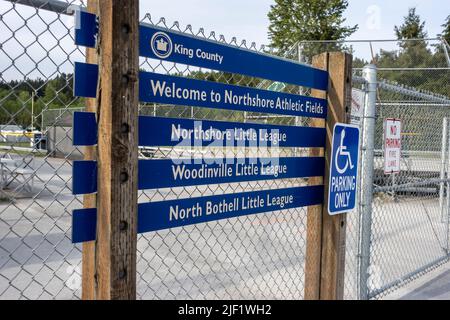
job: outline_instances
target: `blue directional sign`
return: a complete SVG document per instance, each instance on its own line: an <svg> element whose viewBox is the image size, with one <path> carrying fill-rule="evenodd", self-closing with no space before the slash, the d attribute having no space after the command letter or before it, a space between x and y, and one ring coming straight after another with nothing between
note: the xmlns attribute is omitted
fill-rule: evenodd
<svg viewBox="0 0 450 320"><path fill-rule="evenodd" d="M328 85L328 75L326 71L285 59L217 42L188 35L183 33L156 27L151 25L141 24L139 30L139 46L140 56L170 61L183 64L222 71L242 74L253 77L258 77L322 90L326 90Z"/></svg>
<svg viewBox="0 0 450 320"><path fill-rule="evenodd" d="M140 56L222 71L235 73L308 87L321 90L326 90L328 85L328 75L326 71L290 60L281 58L275 56L222 43L147 24L141 23L139 27L139 52ZM75 39L75 44L94 47L97 34L96 23L96 15L82 11Z"/></svg>
<svg viewBox="0 0 450 320"><path fill-rule="evenodd" d="M168 146L189 147L194 146L198 147L211 145L217 147L221 144L224 147L238 146L245 147L290 147L321 148L325 147L325 128L315 127L308 127L246 123L218 121L185 119L147 116L139 116L139 146ZM74 112L73 137L73 144L82 146L93 145L97 144L97 125L94 113L86 112Z"/></svg>
<svg viewBox="0 0 450 320"><path fill-rule="evenodd" d="M351 125L339 123L334 125L330 166L329 188L328 199L328 210L330 215L347 212L355 208L356 202L356 196L359 152L359 127Z"/></svg>
<svg viewBox="0 0 450 320"><path fill-rule="evenodd" d="M325 147L325 129L316 127L300 127L277 125L272 125L218 121L184 119L176 118L150 117L139 117L139 146L175 146L179 147L204 146L229 147L233 146L248 147Z"/></svg>
<svg viewBox="0 0 450 320"><path fill-rule="evenodd" d="M305 117L326 118L327 112L327 101L323 99L307 96L272 91L202 80L192 79L176 76L163 75L158 73L139 71L139 101L145 102L191 106L255 112L260 112ZM96 94L98 78L98 65L76 62L75 69L74 96L95 98Z"/></svg>
<svg viewBox="0 0 450 320"><path fill-rule="evenodd" d="M310 186L248 192L216 195L192 198L142 203L138 203L138 233L148 232L224 219L254 214L291 209L299 207L321 204L323 199L323 185ZM96 208L74 209L72 219L72 243L96 240L96 223L97 217Z"/></svg>
<svg viewBox="0 0 450 320"><path fill-rule="evenodd" d="M138 159L138 190L210 184L231 183L249 181L323 176L324 168L324 157L280 157L278 158L234 158L202 159ZM89 160L73 161L72 194L85 194L97 192L97 162Z"/></svg>
<svg viewBox="0 0 450 320"><path fill-rule="evenodd" d="M326 118L327 112L327 100L313 97L272 91L202 80L193 79L176 76L163 75L157 73L141 71L139 77L139 98L141 102L146 102L204 107L253 112L260 112L305 117Z"/></svg>

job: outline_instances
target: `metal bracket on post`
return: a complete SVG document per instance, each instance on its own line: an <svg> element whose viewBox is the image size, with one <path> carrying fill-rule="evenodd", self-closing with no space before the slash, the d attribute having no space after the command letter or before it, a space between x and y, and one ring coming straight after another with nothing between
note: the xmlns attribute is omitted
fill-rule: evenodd
<svg viewBox="0 0 450 320"><path fill-rule="evenodd" d="M362 149L361 192L361 228L359 276L358 298L362 300L369 300L369 293L368 283L369 277L370 255L371 237L372 215L373 185L374 159L374 145L375 125L376 103L377 81L377 67L371 64L364 67L363 74L367 84L367 92L365 101L362 141Z"/></svg>

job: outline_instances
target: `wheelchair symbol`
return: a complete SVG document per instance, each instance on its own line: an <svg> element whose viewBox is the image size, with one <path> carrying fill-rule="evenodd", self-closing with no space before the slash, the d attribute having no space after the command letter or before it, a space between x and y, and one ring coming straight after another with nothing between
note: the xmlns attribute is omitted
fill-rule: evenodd
<svg viewBox="0 0 450 320"><path fill-rule="evenodd" d="M335 167L339 174L342 174L347 171L348 168L353 169L354 167L353 162L352 164L351 156L349 151L347 151L347 146L344 145L345 132L344 128L341 133L340 145L339 146L336 152L335 159ZM346 159L344 167L342 169L339 165L339 160L338 162L339 157L346 157Z"/></svg>

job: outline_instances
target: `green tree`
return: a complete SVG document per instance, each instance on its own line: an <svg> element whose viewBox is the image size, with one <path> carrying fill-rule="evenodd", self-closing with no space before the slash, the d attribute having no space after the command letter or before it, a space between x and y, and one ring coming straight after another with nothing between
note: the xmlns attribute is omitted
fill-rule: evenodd
<svg viewBox="0 0 450 320"><path fill-rule="evenodd" d="M422 21L420 17L416 12L416 8L409 8L407 16L404 17L404 21L402 25L393 27L398 40L403 40L399 43L402 50L399 57L403 67L412 67L422 63L431 58L431 51L427 49L427 45L426 41L407 41L414 39L424 39L428 36L425 30L425 21Z"/></svg>
<svg viewBox="0 0 450 320"><path fill-rule="evenodd" d="M429 67L432 62L433 56L432 52L428 47L426 40L417 40L407 41L413 39L424 39L428 36L425 30L425 21L422 21L415 8L410 8L407 15L404 17L404 21L402 25L393 27L398 40L404 40L399 43L401 49L398 56L397 63L399 67L406 68ZM429 80L429 75L419 70L417 71L406 71L406 73L399 73L397 81L400 83L419 88L425 89Z"/></svg>
<svg viewBox="0 0 450 320"><path fill-rule="evenodd" d="M446 44L450 44L450 14L446 19L444 24L442 25L443 29L443 31L440 36L448 43Z"/></svg>
<svg viewBox="0 0 450 320"><path fill-rule="evenodd" d="M423 39L427 37L427 34L425 30L425 21L421 21L420 16L416 12L416 8L409 8L408 15L404 17L404 21L402 25L394 27L395 34L399 40L410 39Z"/></svg>
<svg viewBox="0 0 450 320"><path fill-rule="evenodd" d="M272 47L284 53L297 42L304 40L343 40L352 34L357 30L358 26L344 26L346 19L342 16L348 5L348 0L275 0L275 5L272 5L268 16L270 23L268 32ZM306 52L310 55L322 50L321 46L315 46L314 52ZM333 48L327 47L328 50L341 47L337 43Z"/></svg>
<svg viewBox="0 0 450 320"><path fill-rule="evenodd" d="M422 21L415 8L410 8L401 25L394 27L394 31L399 42L400 51L381 51L376 57L377 65L382 68L424 68L432 66L434 57L431 49L430 49L426 40L427 34L425 30L425 21ZM428 74L421 70L407 71L403 71L387 72L383 74L384 78L398 82L405 85L423 89L429 89L430 78Z"/></svg>

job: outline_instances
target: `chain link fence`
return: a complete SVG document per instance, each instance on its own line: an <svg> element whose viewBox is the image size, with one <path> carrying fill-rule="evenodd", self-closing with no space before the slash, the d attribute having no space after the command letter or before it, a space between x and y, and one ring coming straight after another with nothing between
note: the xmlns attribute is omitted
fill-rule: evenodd
<svg viewBox="0 0 450 320"><path fill-rule="evenodd" d="M63 14L64 3L44 1L39 5L52 11L1 1L0 5L2 30L0 54L2 91L0 101L2 123L34 128L47 137L47 154L35 154L36 147L20 148L12 142L2 153L2 158L15 162L26 156L32 156L34 163L28 179L35 181L31 192L24 193L20 181L12 181L2 188L2 200L0 206L0 271L0 297L6 299L63 299L80 298L81 246L71 244L71 211L82 206L82 198L71 195L71 174L72 160L77 159L83 150L66 147L72 143L71 113L84 107L84 100L72 96L73 77L72 70L75 61L85 61L84 52L73 44L73 17ZM250 216L139 235L138 244L138 297L147 299L210 298L264 298L303 299L306 238L306 207ZM212 109L147 104L139 106L142 115L297 125L308 125L310 119L296 119L292 117L276 117L265 114L224 111ZM308 185L308 179L287 179L276 181L268 181L149 190L138 193L141 202ZM149 71L267 89L273 83L258 79L160 61L141 59L141 69ZM256 45L205 33L202 29L194 32L190 25L183 29L176 23L167 26L164 18L154 22L148 14L141 21L256 51L266 51ZM163 158L185 154L185 150L173 148L140 149L140 157ZM309 149L280 149L281 156L306 155ZM288 85L282 90L299 94L299 87ZM247 151L236 149L234 155L238 156L249 155ZM80 3L66 1L66 6Z"/></svg>
<svg viewBox="0 0 450 320"><path fill-rule="evenodd" d="M71 299L80 297L81 249L71 243L71 210L82 206L81 199L71 194L71 152L57 158L41 152L36 144L2 143L0 151L2 162L2 186L0 193L0 299ZM84 52L73 45L73 16L38 8L45 7L45 3L36 2L37 8L0 0L0 124L5 125L16 125L28 132L36 131L46 136L54 126L50 123L43 125L42 118L46 111L55 108L69 109L73 107L82 107L84 102L72 96L73 62L84 60ZM72 144L70 129L52 142L56 148L64 144ZM29 167L25 168L19 164L26 158L33 159ZM25 184L33 184L31 189L24 188ZM6 132L2 131L0 135L4 136Z"/></svg>
<svg viewBox="0 0 450 320"><path fill-rule="evenodd" d="M0 142L0 155L6 165L14 164L15 179L0 190L0 299L78 299L81 295L81 246L71 244L71 211L82 206L82 197L72 196L71 185L72 160L82 157L82 149L72 148L71 113L84 107L84 100L72 96L74 61L85 61L84 49L76 47L73 39L74 17L66 14L69 5L86 5L79 1L33 1L35 8L0 0L0 125L16 125L47 137L45 153L35 139L28 146L17 142ZM442 117L448 117L448 103L443 103L436 94L428 94L426 99L415 90L405 88L393 82L381 81L379 86L375 129L374 188L371 231L369 297L380 298L408 280L447 259L448 247L448 214L446 208L448 180L441 180ZM302 299L304 291L306 236L306 207L205 223L138 235L137 283L138 297L144 299ZM141 115L309 126L311 119L222 110L168 105L141 104ZM139 193L139 202L144 202L307 185L308 179L277 180L148 190ZM140 59L142 70L267 89L272 82L234 74L219 72L151 59ZM362 290L360 269L362 230L360 207L347 215L345 299L358 299ZM384 117L399 117L404 123L402 172L393 180L382 173L382 130ZM428 90L448 89L449 82L443 82L448 73L444 51L442 63L434 61L439 69L378 71L380 79L386 71L399 77L391 80L417 87L430 82ZM155 20L148 14L143 16L142 22L261 52L269 52L266 48L200 30L159 19ZM187 151L175 148L140 148L140 157L164 158L185 155ZM282 54L288 58L308 62L308 47L295 45L290 51ZM300 156L308 154L309 149L280 149L280 156ZM356 68L353 87L367 91L367 85ZM309 94L308 90L295 86L280 86L284 92ZM428 75L419 85L414 71ZM248 156L248 151L236 149L233 155ZM20 164L30 157L33 162L26 168ZM362 67L363 63L355 59L356 67ZM219 150L210 149L211 157ZM0 137L4 137L7 131L1 130ZM24 188L32 183L32 190ZM330 47L314 49L325 51Z"/></svg>
<svg viewBox="0 0 450 320"><path fill-rule="evenodd" d="M362 145L372 147L373 156L366 162L361 164L360 171L362 180L370 172L373 176L373 186L371 204L367 210L364 195L360 195L360 206L351 218L357 220L360 228L354 239L359 245L354 253L347 251L347 256L357 254L359 267L356 283L359 298L382 299L400 287L449 260L449 206L447 189L449 181L448 164L448 132L446 128L450 109L450 64L448 43L441 39L424 39L426 40L334 41L303 42L298 46L303 62L310 62L312 53L329 50L343 50L354 54L354 66L353 87L366 92L366 104L362 107L367 109L367 83L363 73L363 66L373 62L377 67L376 100L374 107L373 147L367 142L368 136L362 136ZM401 123L401 154L400 173L387 175L384 170L384 140L385 120L389 118L399 119ZM360 124L364 131L370 119L362 117ZM346 273L346 283L351 283L352 274ZM371 113L361 109L359 116ZM365 276L365 266L369 266Z"/></svg>
<svg viewBox="0 0 450 320"><path fill-rule="evenodd" d="M449 184L447 163L448 155L442 152L442 145L448 145L448 134L443 131L443 119L448 117L450 112L450 100L436 95L424 94L417 90L398 86L384 80L379 82L376 109L374 164L374 193L372 209L372 239L370 251L370 262L376 273L376 278L369 285L369 297L381 298L395 289L443 262L448 261L449 243L448 197L446 188ZM401 119L401 153L400 172L396 174L384 174L383 144L384 120L387 118Z"/></svg>
<svg viewBox="0 0 450 320"><path fill-rule="evenodd" d="M144 234L139 236L138 245L138 296L147 299L303 299L306 240L306 207L287 210L218 221ZM298 119L286 116L275 116L267 114L188 107L157 105L141 105L141 113L167 117L173 117L290 125L309 125L309 119ZM261 190L275 189L308 185L308 179L283 179L274 180L163 189L142 192L139 197L139 201L143 202ZM142 59L140 68L147 71L178 75L223 83L267 89L273 82L239 75L197 68L170 62ZM147 14L142 22L251 50L258 52L266 52L264 47L259 48L253 43L239 42L234 38L228 41L222 36L206 32L202 29L195 31L189 26L182 28L178 23L168 24L164 19L154 20ZM308 149L281 148L277 150L282 157L308 154ZM153 157L166 157L171 153L179 156L185 150L165 149L158 148ZM252 150L235 149L233 156L249 156ZM284 92L299 93L299 87L288 85L283 88ZM210 157L213 158L223 150L209 149ZM259 151L259 156L265 156Z"/></svg>

